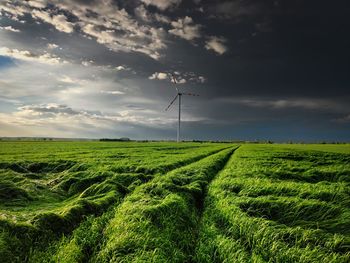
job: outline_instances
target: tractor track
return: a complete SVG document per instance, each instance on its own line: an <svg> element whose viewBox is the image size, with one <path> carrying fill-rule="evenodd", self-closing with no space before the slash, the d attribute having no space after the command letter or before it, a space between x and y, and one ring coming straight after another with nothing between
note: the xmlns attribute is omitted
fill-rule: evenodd
<svg viewBox="0 0 350 263"><path fill-rule="evenodd" d="M198 237L198 222L200 222L203 211L203 205L208 185L226 165L234 152L238 147L231 147L218 151L218 152L189 165L183 166L178 169L173 171L162 178L156 177L147 183L139 186L130 197L120 205L116 212L115 217L111 220L106 232L109 236L108 239L97 257L97 261L106 261L117 262L121 260L125 257L135 261L140 260L152 260L143 255L139 255L138 252L143 247L148 249L143 253L151 253L153 258L155 255L151 251L155 249L156 257L162 257L166 253L170 258L169 251L177 249L180 254L179 259L173 259L173 262L190 262L195 249L195 241ZM167 235L172 241L165 245L160 242L157 246L159 236ZM182 241L177 238L181 233L192 241L182 246ZM147 233L153 233L152 236L145 240L137 238L142 236ZM133 243L134 251L129 251L127 248L129 242ZM150 223L143 228L145 220ZM133 222L126 226L124 222ZM174 214L170 213L174 209Z"/></svg>
<svg viewBox="0 0 350 263"><path fill-rule="evenodd" d="M213 180L223 171L224 171L230 162L231 158L232 159L235 152L235 151L239 149L240 145L238 147L234 148L232 152L228 157L225 162L225 163L222 167L209 182L206 187L203 198L201 199L200 200L199 206L198 209L198 226L201 226L201 223L203 218L203 214L206 208L206 206L205 208L208 191ZM201 230L200 227L197 230L196 237L196 241L193 250L193 254L192 252L191 257L188 262L191 263L197 263L197 261L195 258L195 253L199 236Z"/></svg>

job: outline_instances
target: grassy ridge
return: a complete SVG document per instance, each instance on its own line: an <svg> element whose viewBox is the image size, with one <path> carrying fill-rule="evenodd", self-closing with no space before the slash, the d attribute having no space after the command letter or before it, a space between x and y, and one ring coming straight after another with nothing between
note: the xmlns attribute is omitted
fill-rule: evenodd
<svg viewBox="0 0 350 263"><path fill-rule="evenodd" d="M228 149L185 167L176 170L162 177L158 177L148 183L141 186L130 196L125 201L117 210L115 216L111 221L106 232L108 239L104 246L95 258L95 262L170 262L186 262L193 256L194 246L198 233L198 223L202 209L202 203L204 198L206 186L223 167L234 150Z"/></svg>
<svg viewBox="0 0 350 263"><path fill-rule="evenodd" d="M342 154L290 150L272 146L253 146L247 145L240 148L230 161L225 170L220 173L210 186L205 203L206 208L201 225L201 234L196 250L196 262L333 262L350 262L350 209L349 180L350 156Z"/></svg>

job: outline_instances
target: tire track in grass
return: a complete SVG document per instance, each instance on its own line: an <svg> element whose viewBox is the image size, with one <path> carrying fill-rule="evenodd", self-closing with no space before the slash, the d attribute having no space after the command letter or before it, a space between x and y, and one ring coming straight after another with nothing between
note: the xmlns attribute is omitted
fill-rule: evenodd
<svg viewBox="0 0 350 263"><path fill-rule="evenodd" d="M202 204L208 184L225 165L232 154L237 147L224 150L185 167L181 167L162 177L156 177L151 181L139 187L120 205L106 230L107 239L100 252L91 258L91 262L190 262L194 252L195 244L198 234L198 224L201 216Z"/></svg>
<svg viewBox="0 0 350 263"><path fill-rule="evenodd" d="M105 193L102 198L95 199L91 201L89 199L97 194L98 191L106 181L111 178L108 176L97 176L99 180L92 180L95 178L85 178L71 186L80 189L82 184L86 189L79 194L77 202L72 204L72 209L65 210L61 217L57 214L53 213L44 214L36 216L33 221L36 226L41 229L47 229L51 225L46 223L55 220L55 228L51 230L58 234L60 229L65 229L66 234L72 231L77 224L87 215L97 215L101 214L109 208L112 204L118 205L123 202L124 198L132 193L134 189L129 192L126 188L130 186L133 182L131 182L127 185L123 185L123 182L110 182L111 184L115 184L113 190ZM227 149L227 146L223 149L218 149L204 154L198 155L188 159L163 168L164 173L168 173L182 166L191 164L199 161L207 157ZM159 173L155 174L151 170L150 173L145 173L141 185L159 176L163 176ZM120 175L116 173L115 177L117 180ZM134 181L138 180L138 176L135 176ZM65 222L65 218L69 219L69 222ZM94 189L95 185L98 190Z"/></svg>
<svg viewBox="0 0 350 263"><path fill-rule="evenodd" d="M206 229L207 224L212 222L206 222L211 220L211 218L208 219L208 212L211 216L214 210L212 206L212 198L209 194L209 191L212 186L213 182L221 175L232 162L234 157L234 152L232 154L225 164L226 165L222 168L208 185L206 190L206 194L202 204L203 208L201 212L196 242L192 257L190 261L194 263L213 262L224 262L219 258L218 251L214 254L206 255L200 255L203 244L203 238L208 238L206 241L210 243L206 248L210 247L213 241L216 242L216 236L223 237L220 241L222 248L229 249L233 247L237 248L241 256L236 258L237 262L243 259L251 258L255 257L255 255L250 255L245 250L246 248L239 243L232 239L224 238L230 231L229 227L226 225L225 220L222 219L219 211L215 211L215 224L208 229ZM259 258L254 258L257 260L253 262L265 262ZM216 224L220 225L219 228Z"/></svg>
<svg viewBox="0 0 350 263"><path fill-rule="evenodd" d="M123 203L124 199L133 194L134 190L130 192L120 194L117 189L115 194L115 198L110 197L108 202L104 206L102 211L100 210L97 214L90 210L88 214L82 212L80 216L77 217L74 223L61 221L61 223L65 225L65 230L68 227L66 223L73 223L69 226L71 230L65 234L69 234L72 230L74 235L70 238L64 238L64 241L58 241L62 244L57 245L55 240L52 245L53 249L58 252L60 262L86 262L101 244L103 236L101 233L103 233L105 227L113 215L110 211L107 216L103 213L108 210L113 210L112 204L116 207ZM182 167L187 166L200 161L211 156L228 149L228 147L224 147L219 149L214 150L207 153L198 155L193 157L163 168L167 174L177 169L182 165ZM45 254L45 251L36 250L32 254L32 262L36 261ZM164 177L159 173L155 174L150 174L150 177L140 186L157 177ZM100 236L94 240L88 237L89 229L91 230L91 235ZM84 221L81 226L76 227L87 215L91 215L89 219ZM45 216L39 220L44 224L48 224ZM56 228L54 232L58 232L57 222L55 225ZM49 226L45 225L41 225L40 229L44 227L48 228ZM89 239L88 242L80 241L84 239ZM54 219L60 219L56 215ZM70 252L72 251L76 254L74 255ZM50 252L51 256L53 254L51 250ZM77 241L73 239L78 239L78 243ZM67 252L65 254L62 250ZM63 218L60 220L64 220L64 216ZM103 181L98 184L100 185Z"/></svg>
<svg viewBox="0 0 350 263"><path fill-rule="evenodd" d="M223 171L224 171L229 164L232 159L234 155L234 153L240 146L234 149L234 150L228 158L226 162L222 168L221 168L207 185L205 189L205 192L203 198L199 201L201 201L200 205L199 214L198 228L197 229L195 245L194 246L193 251L191 254L191 258L187 261L190 262L197 262L196 255L196 251L197 243L198 243L201 230L201 228L200 226L202 225L203 215L206 209L206 204L208 197L207 198L209 188L210 188L212 181Z"/></svg>

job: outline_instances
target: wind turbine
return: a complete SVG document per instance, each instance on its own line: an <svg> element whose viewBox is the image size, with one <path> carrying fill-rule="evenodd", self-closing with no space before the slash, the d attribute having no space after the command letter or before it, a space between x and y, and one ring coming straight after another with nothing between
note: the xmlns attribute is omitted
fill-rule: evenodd
<svg viewBox="0 0 350 263"><path fill-rule="evenodd" d="M180 142L180 137L181 119L181 101L182 95L194 96L198 96L200 95L190 93L186 93L180 92L178 88L177 87L177 81L174 75L171 75L172 80L175 85L175 90L176 88L177 93L173 100L172 100L168 106L165 110L166 112L171 107L178 97L178 119L177 136L177 142Z"/></svg>

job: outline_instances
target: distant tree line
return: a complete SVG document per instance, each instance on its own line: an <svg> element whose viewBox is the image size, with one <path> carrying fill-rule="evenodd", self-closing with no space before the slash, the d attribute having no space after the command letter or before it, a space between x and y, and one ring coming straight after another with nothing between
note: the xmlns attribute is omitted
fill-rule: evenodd
<svg viewBox="0 0 350 263"><path fill-rule="evenodd" d="M99 140L102 141L120 141L124 142L131 141L130 138L124 137L122 138L103 138Z"/></svg>

